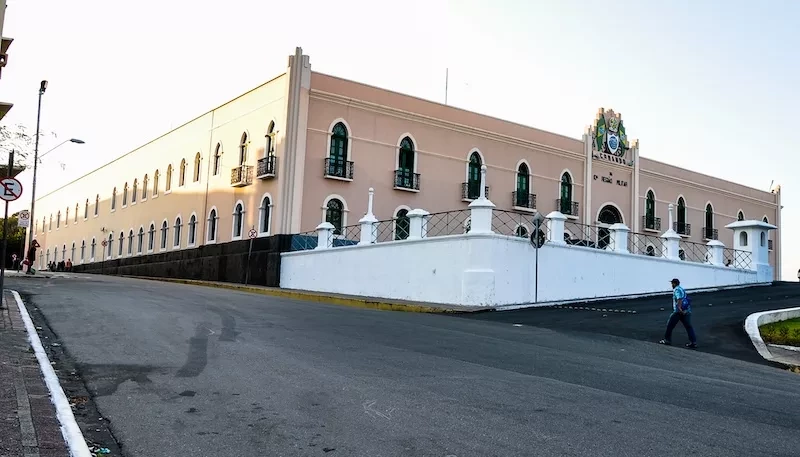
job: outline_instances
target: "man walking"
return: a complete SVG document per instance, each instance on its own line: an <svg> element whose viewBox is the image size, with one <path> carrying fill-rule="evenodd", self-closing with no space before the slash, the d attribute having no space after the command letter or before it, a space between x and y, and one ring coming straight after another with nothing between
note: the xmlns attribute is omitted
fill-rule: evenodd
<svg viewBox="0 0 800 457"><path fill-rule="evenodd" d="M697 348L697 341L695 333L691 323L691 305L685 291L680 285L679 279L675 278L670 281L673 288L672 300L673 302L673 311L669 318L664 337L659 343L667 345L671 345L671 337L674 329L678 322L682 322L687 332L690 342L685 345L689 348Z"/></svg>

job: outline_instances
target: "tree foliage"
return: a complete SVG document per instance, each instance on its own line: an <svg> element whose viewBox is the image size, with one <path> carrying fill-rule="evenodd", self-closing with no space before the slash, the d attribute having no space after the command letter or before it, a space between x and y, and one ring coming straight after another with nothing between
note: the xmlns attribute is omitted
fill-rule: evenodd
<svg viewBox="0 0 800 457"><path fill-rule="evenodd" d="M32 159L35 145L35 132L29 133L26 127L21 124L11 126L7 125L0 125L0 159L7 161L8 155L12 150L15 151L15 156L17 164L26 164ZM45 133L39 132L40 140L46 136L51 136L56 137L55 133Z"/></svg>

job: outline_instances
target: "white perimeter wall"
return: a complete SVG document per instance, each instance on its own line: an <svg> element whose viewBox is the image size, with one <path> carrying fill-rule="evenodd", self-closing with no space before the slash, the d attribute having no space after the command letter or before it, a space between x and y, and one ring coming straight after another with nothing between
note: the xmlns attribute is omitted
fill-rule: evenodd
<svg viewBox="0 0 800 457"><path fill-rule="evenodd" d="M535 276L535 251L527 239L493 234L466 234L440 237L284 253L281 258L280 287L285 288L385 298L475 306L496 306L534 302ZM670 291L669 280L676 276L687 289L743 285L770 282L771 272L746 270L575 246L548 244L539 249L539 279L538 302L563 301Z"/></svg>

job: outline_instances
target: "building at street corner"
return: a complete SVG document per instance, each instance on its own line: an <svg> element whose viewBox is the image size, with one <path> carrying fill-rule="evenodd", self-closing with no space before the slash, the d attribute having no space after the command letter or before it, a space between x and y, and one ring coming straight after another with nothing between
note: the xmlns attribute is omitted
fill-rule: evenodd
<svg viewBox="0 0 800 457"><path fill-rule="evenodd" d="M466 209L481 193L481 167L487 166L485 192L497 208L521 216L513 233L526 237L531 229L529 220L536 210L546 215L556 210L567 217L564 238L584 240L601 246L609 240L608 229L619 222L634 232L658 237L671 228L681 237L681 256L690 255L690 246L705 246L713 239L734 248L734 232L725 226L736 221L757 221L779 226L768 234L768 261L780 278L780 188L763 191L640 156L639 142L632 139L622 116L609 109L600 109L593 118L587 113L589 127L577 139L312 71L309 57L298 47L285 72L260 86L204 114L37 200L34 234L42 247L41 263L71 259L75 265L166 253L247 239L251 229L257 237L313 231L325 220L334 226L334 235L347 239L349 226L357 226L367 209L370 188L374 189L374 216L388 222L393 240L408 236L408 212L419 207L430 213ZM641 247L648 255L658 255L658 245ZM668 227L668 206L674 207L673 227Z"/></svg>

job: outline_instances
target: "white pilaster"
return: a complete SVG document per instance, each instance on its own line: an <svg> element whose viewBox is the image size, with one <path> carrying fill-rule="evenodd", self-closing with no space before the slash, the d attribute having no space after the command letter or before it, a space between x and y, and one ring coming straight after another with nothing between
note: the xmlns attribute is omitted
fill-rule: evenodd
<svg viewBox="0 0 800 457"><path fill-rule="evenodd" d="M373 213L373 207L374 189L369 187L368 206L367 212L359 221L361 231L359 245L372 244L377 241L377 228L375 224L378 222Z"/></svg>
<svg viewBox="0 0 800 457"><path fill-rule="evenodd" d="M409 218L409 233L408 240L420 239L426 237L427 227L427 216L430 214L426 211L418 208L410 211L406 214Z"/></svg>
<svg viewBox="0 0 800 457"><path fill-rule="evenodd" d="M558 211L553 211L546 216L547 238L548 243L554 244L565 245L566 243L564 239L565 228L564 225L567 218L566 216Z"/></svg>
<svg viewBox="0 0 800 457"><path fill-rule="evenodd" d="M724 266L724 249L725 247L723 243L717 240L712 240L707 243L708 251L708 262L713 265L720 266Z"/></svg>
<svg viewBox="0 0 800 457"><path fill-rule="evenodd" d="M673 230L673 215L675 208L671 202L668 207L668 220L669 218L668 229L660 236L664 240L665 248L663 257L673 260L680 260L679 252L680 250L680 242L681 238L679 234Z"/></svg>
<svg viewBox="0 0 800 457"><path fill-rule="evenodd" d="M606 249L613 250L614 252L629 253L628 244L628 238L630 230L625 224L619 223L614 223L609 229L610 231L611 241Z"/></svg>
<svg viewBox="0 0 800 457"><path fill-rule="evenodd" d="M484 163L481 168L480 195L477 199L470 203L469 207L471 211L470 222L470 229L469 234L492 233L492 215L495 205L487 198L485 193L486 183L486 177L487 167Z"/></svg>

